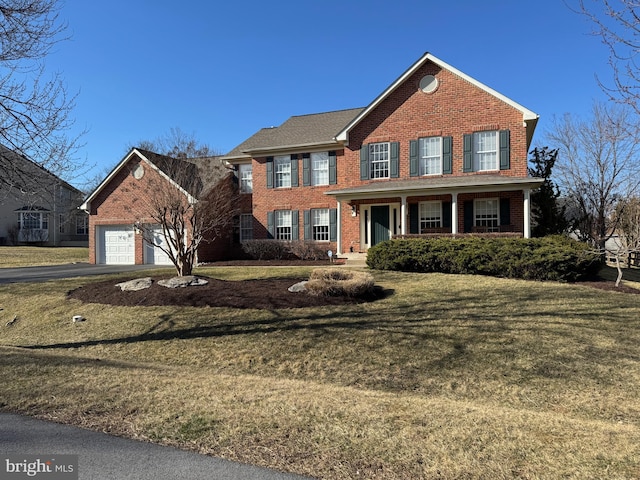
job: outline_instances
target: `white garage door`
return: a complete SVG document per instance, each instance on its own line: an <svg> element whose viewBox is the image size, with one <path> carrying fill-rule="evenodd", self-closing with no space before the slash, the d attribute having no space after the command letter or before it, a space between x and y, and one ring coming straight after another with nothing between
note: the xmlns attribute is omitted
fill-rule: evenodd
<svg viewBox="0 0 640 480"><path fill-rule="evenodd" d="M150 236L153 244L152 244L145 240L145 264L166 265L173 265L167 254L160 247L166 248L167 244L161 227L157 227L152 231Z"/></svg>
<svg viewBox="0 0 640 480"><path fill-rule="evenodd" d="M98 243L99 253L98 257L101 264L135 264L135 241L133 228L128 226L101 226L99 229L99 241Z"/></svg>

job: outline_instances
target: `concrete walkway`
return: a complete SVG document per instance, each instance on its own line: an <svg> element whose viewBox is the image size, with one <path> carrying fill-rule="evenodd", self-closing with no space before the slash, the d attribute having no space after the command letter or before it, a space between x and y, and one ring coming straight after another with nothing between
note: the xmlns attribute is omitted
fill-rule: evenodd
<svg viewBox="0 0 640 480"><path fill-rule="evenodd" d="M0 479L5 477L5 455L10 454L35 455L78 455L78 480L85 480L204 480L208 479L223 480L300 480L310 478L280 472L144 442L110 436L105 434L13 414L0 413Z"/></svg>

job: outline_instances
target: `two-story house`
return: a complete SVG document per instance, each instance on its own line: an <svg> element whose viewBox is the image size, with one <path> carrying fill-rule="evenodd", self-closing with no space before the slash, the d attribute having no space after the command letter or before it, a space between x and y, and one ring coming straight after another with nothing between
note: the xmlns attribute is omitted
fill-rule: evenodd
<svg viewBox="0 0 640 480"><path fill-rule="evenodd" d="M0 145L0 245L30 244L52 246L88 246L88 215L78 209L83 195L81 191L26 157Z"/></svg>
<svg viewBox="0 0 640 480"><path fill-rule="evenodd" d="M338 253L362 251L395 235L418 233L518 232L525 237L530 237L530 191L538 186L542 180L528 177L527 156L538 119L538 115L433 56L426 53L366 107L354 109L291 117L279 127L262 129L221 158L235 167L243 197L239 228L240 240L266 238L322 242Z"/></svg>

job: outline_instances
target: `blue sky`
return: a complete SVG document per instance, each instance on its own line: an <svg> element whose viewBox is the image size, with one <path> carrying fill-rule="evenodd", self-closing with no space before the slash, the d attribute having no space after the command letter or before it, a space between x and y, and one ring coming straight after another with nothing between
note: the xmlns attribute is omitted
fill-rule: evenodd
<svg viewBox="0 0 640 480"><path fill-rule="evenodd" d="M60 44L47 60L49 69L62 73L70 91L79 93L75 113L77 130L88 129L80 155L94 168L92 174L103 173L122 159L131 143L158 138L175 126L224 154L261 128L282 124L289 116L366 106L426 51L540 115L534 145L542 145L544 132L553 117L568 112L586 116L594 100L605 100L594 76L610 79L606 52L585 18L571 11L562 0L448 0L401 0L245 1L212 2L201 0L112 0L105 2L66 0L60 15L68 24L71 39Z"/></svg>

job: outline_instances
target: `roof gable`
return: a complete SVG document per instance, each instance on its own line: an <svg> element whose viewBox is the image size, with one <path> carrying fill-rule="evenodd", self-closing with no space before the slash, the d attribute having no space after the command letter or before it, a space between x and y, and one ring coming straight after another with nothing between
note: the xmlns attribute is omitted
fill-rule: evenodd
<svg viewBox="0 0 640 480"><path fill-rule="evenodd" d="M204 191L209 189L227 172L219 157L211 157L191 159L178 159L142 149L133 148L87 198L80 208L88 211L90 202L100 193L135 155L156 171L171 184L185 194L190 202L195 202Z"/></svg>
<svg viewBox="0 0 640 480"><path fill-rule="evenodd" d="M533 128L538 121L538 115L526 108L503 95L453 67L427 52L416 62L388 87L342 129L336 136L336 140L341 142L348 143L349 137L349 132L354 128L401 85L408 79L423 65L429 61L465 80L491 95L506 103L523 114L523 122L530 122Z"/></svg>

